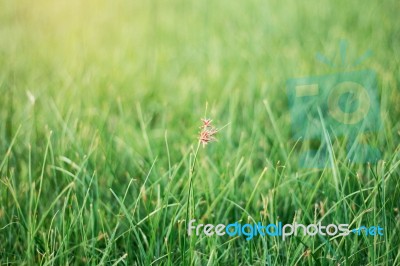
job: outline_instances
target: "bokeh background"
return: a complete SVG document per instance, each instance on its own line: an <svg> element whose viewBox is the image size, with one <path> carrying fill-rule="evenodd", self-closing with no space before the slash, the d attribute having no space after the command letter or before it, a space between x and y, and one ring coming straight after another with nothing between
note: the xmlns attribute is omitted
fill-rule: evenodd
<svg viewBox="0 0 400 266"><path fill-rule="evenodd" d="M399 242L392 233L399 229L399 136L400 98L399 88L400 44L399 2L394 0L382 1L229 1L152 0L148 1L50 1L0 0L0 179L0 261L5 264L138 264L232 264L236 265L269 264L387 264L399 264ZM333 170L297 168L298 153L305 148L292 139L285 81L292 78L354 70L372 68L377 74L383 129L368 141L381 148L383 159L378 165L350 165L345 159L344 145L340 141L331 147L336 153ZM188 195L188 173L197 143L197 131L206 108L209 115L219 128L229 123L220 133L219 141L199 151L194 182L195 218L209 223L232 222L251 216L266 223L280 220L290 222L296 218L307 223L323 216L326 222L384 224L388 232L383 239L365 238L335 240L294 238L284 243L276 239L247 241L243 239L209 238L188 239L184 222ZM339 40L348 40L346 66L340 66ZM374 55L355 68L349 65L367 50L372 50ZM337 65L329 66L315 59L318 51Z"/></svg>

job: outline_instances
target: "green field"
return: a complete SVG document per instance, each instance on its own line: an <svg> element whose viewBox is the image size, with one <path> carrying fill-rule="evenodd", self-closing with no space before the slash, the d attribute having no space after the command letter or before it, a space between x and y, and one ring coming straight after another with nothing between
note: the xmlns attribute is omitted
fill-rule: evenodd
<svg viewBox="0 0 400 266"><path fill-rule="evenodd" d="M0 265L400 265L400 29L398 1L281 1L275 0L217 1L160 0L134 1L87 0L54 1L0 0ZM300 154L316 143L293 139L286 83L291 78L314 76L372 68L377 74L382 129L366 137L369 144L379 147L383 158L377 163L353 164L346 159L346 138L336 138L327 134L329 158L327 167L318 169L299 167ZM187 219L197 219L196 223L219 224L261 222L348 224L353 228L378 225L384 228L384 236L292 236L283 241L281 237L258 236L246 242L246 236L187 236ZM205 115L219 128L218 141L197 149L199 128ZM374 52L356 67L350 64L369 50ZM347 40L347 55L343 62L338 44ZM334 64L325 64L315 59L318 51Z"/></svg>

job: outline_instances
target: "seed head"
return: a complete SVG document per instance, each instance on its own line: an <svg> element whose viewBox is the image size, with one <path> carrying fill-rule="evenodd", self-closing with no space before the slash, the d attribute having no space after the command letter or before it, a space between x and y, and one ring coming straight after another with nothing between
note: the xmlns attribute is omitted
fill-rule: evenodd
<svg viewBox="0 0 400 266"><path fill-rule="evenodd" d="M203 125L199 128L204 129L210 127L211 127L211 123L212 121L213 120L209 119L203 118L205 119L201 119L203 123Z"/></svg>
<svg viewBox="0 0 400 266"><path fill-rule="evenodd" d="M199 137L199 140L203 146L204 149L205 145L211 142L217 141L218 140L214 136L218 133L218 129L211 125L212 121L213 120L209 119L204 118L206 119L201 119L203 124L202 125L200 128L201 129Z"/></svg>

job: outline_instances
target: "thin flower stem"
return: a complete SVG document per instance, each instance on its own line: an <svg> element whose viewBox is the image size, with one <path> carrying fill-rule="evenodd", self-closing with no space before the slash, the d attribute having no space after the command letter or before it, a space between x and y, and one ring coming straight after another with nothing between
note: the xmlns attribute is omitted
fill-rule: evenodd
<svg viewBox="0 0 400 266"><path fill-rule="evenodd" d="M198 152L201 144L201 141L199 141L195 152L193 161L191 166L189 170L189 194L187 199L186 218L186 226L188 225L191 214L190 206L191 198L192 200L192 204L194 200L193 195L193 185L192 187L193 181L193 177L194 169L196 164ZM184 247L182 251L183 259L183 261L185 261L186 245L186 240L184 240ZM192 245L192 241L190 241L190 245Z"/></svg>
<svg viewBox="0 0 400 266"><path fill-rule="evenodd" d="M201 142L199 141L194 155L194 159L193 163L191 167L190 178L193 174L194 170L196 164L198 152L201 144Z"/></svg>
<svg viewBox="0 0 400 266"><path fill-rule="evenodd" d="M193 202L193 177L195 166L196 165L198 152L201 144L201 142L199 141L195 152L193 161L189 171L189 193L187 201L187 222L190 217L190 209L189 211L190 205L190 201L192 198L192 204Z"/></svg>

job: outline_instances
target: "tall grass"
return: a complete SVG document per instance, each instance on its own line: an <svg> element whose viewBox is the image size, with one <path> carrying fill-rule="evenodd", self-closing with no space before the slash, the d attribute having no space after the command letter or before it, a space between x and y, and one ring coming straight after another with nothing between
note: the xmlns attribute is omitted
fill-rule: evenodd
<svg viewBox="0 0 400 266"><path fill-rule="evenodd" d="M347 1L310 1L306 3L283 1L156 1L47 1L5 0L0 2L0 161L0 261L2 265L331 265L400 265L399 210L400 206L399 85L399 43L400 25L397 21L398 2L392 0L383 2ZM372 68L378 73L382 131L368 136L369 143L381 148L382 160L376 164L351 164L346 159L345 140L326 135L329 145L329 167L322 169L306 169L298 167L299 155L312 144L292 139L285 83L290 78L352 70L323 65L314 58L319 51L338 63L337 43L341 39L349 40L349 62L370 48L375 54L355 69ZM187 219L190 215L199 222L212 224L255 221L293 223L349 223L351 227L379 225L384 228L384 236L311 237L293 236L284 241L277 237L257 237L248 242L244 237L187 236ZM207 101L210 115L218 126L230 123L219 135L219 141L196 151L198 127ZM196 171L190 172L196 157Z"/></svg>

